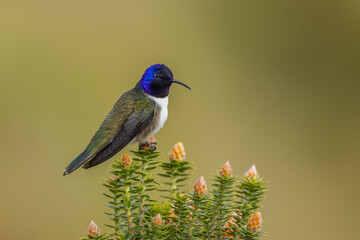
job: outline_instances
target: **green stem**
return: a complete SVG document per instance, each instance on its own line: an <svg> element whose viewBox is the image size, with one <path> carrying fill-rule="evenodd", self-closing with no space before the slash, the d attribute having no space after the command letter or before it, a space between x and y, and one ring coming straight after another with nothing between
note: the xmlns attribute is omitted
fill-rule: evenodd
<svg viewBox="0 0 360 240"><path fill-rule="evenodd" d="M148 160L144 157L142 157L142 171L141 186L142 190L140 196L140 201L139 214L140 218L139 221L139 225L142 229L144 225L144 216L145 210L144 212L145 206L145 196L146 190L145 181L147 178L147 172ZM141 230L140 235L143 236L143 230ZM142 237L141 239L143 239Z"/></svg>
<svg viewBox="0 0 360 240"><path fill-rule="evenodd" d="M115 230L114 234L115 236L119 236L119 231L120 229L119 230L120 221L119 216L120 212L118 203L119 204L120 203L119 198L120 197L116 197L116 193L114 193L114 203L116 203L114 210L114 226L115 224L114 232Z"/></svg>
<svg viewBox="0 0 360 240"><path fill-rule="evenodd" d="M134 238L133 237L133 224L131 212L131 207L128 206L127 201L130 201L130 196L129 192L130 188L129 184L130 184L129 180L129 176L126 176L124 180L125 188L124 201L126 216L128 224L128 231L130 234L130 239Z"/></svg>
<svg viewBox="0 0 360 240"><path fill-rule="evenodd" d="M173 174L171 177L171 193L174 194L176 193L177 188L176 184L177 178L176 176L175 178Z"/></svg>
<svg viewBox="0 0 360 240"><path fill-rule="evenodd" d="M198 208L199 203L196 197L194 200L194 209L191 220L190 221L188 233L186 239L186 240L190 240L191 238L193 229L195 224L197 220L199 207Z"/></svg>
<svg viewBox="0 0 360 240"><path fill-rule="evenodd" d="M211 236L215 236L215 234L214 229L216 225L216 221L219 214L220 205L222 205L219 203L222 203L223 197L224 186L225 185L221 184L218 191L219 193L219 198L216 202L216 203L213 216L212 215L212 219L210 227L210 232L208 236L208 239L211 239Z"/></svg>

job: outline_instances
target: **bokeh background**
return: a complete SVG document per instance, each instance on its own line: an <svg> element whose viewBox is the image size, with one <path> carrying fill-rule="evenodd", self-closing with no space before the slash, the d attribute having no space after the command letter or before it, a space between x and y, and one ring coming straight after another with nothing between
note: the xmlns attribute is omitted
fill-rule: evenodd
<svg viewBox="0 0 360 240"><path fill-rule="evenodd" d="M66 177L62 176L63 170L84 148L113 104L122 93L134 86L148 66L155 63L165 63L172 69L175 77L191 86L193 90L189 91L178 85L171 89L168 122L156 136L159 150L166 153L177 140L183 141L186 147L188 159L194 162L196 169L189 182L188 189L201 174L209 181L211 174L229 159L235 174L242 175L252 164L256 164L259 172L269 182L269 191L262 210L267 239L356 239L358 235L360 192L359 184L360 132L360 1L252 1L238 0L216 1L138 1L110 0L106 1L54 0L1 0L0 5L0 190L0 225L1 239L44 239L63 240L78 239L86 234L87 227L92 218L106 232L106 222L102 180L109 176L110 161L86 172L81 169ZM122 153L137 147L126 147Z"/></svg>

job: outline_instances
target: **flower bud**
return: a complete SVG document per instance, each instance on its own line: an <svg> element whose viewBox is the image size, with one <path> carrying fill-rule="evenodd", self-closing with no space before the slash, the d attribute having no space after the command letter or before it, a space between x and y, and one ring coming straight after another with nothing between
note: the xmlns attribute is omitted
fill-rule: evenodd
<svg viewBox="0 0 360 240"><path fill-rule="evenodd" d="M129 168L132 162L131 158L128 154L124 154L122 157L121 162L124 168Z"/></svg>
<svg viewBox="0 0 360 240"><path fill-rule="evenodd" d="M222 177L230 177L232 172L232 170L229 162L227 161L221 169L220 173Z"/></svg>
<svg viewBox="0 0 360 240"><path fill-rule="evenodd" d="M177 142L173 147L170 153L169 154L170 159L172 160L176 160L181 161L185 160L185 155L186 155L184 146L182 142Z"/></svg>
<svg viewBox="0 0 360 240"><path fill-rule="evenodd" d="M207 188L206 183L202 175L201 178L197 180L197 181L194 186L194 190L195 194L201 197L205 195L207 192Z"/></svg>
<svg viewBox="0 0 360 240"><path fill-rule="evenodd" d="M259 231L261 227L262 222L261 213L259 212L255 212L257 213L254 213L248 221L248 227L250 231L255 232Z"/></svg>
<svg viewBox="0 0 360 240"><path fill-rule="evenodd" d="M158 226L162 225L162 219L160 213L158 213L153 219L152 221L154 226Z"/></svg>
<svg viewBox="0 0 360 240"><path fill-rule="evenodd" d="M88 228L88 237L92 239L99 235L100 234L100 230L98 226L91 220L90 224Z"/></svg>
<svg viewBox="0 0 360 240"><path fill-rule="evenodd" d="M255 165L252 165L250 169L244 174L244 178L245 177L250 180L255 179L253 178L257 179L259 176L257 171Z"/></svg>

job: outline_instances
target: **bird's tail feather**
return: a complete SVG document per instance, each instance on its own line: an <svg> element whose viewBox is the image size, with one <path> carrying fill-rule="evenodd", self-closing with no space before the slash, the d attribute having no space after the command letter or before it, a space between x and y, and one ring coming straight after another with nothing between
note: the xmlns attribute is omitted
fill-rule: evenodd
<svg viewBox="0 0 360 240"><path fill-rule="evenodd" d="M85 151L81 153L78 157L73 160L65 170L64 174L63 174L64 176L69 174L76 170L78 168L91 158L93 156L86 153L86 149Z"/></svg>

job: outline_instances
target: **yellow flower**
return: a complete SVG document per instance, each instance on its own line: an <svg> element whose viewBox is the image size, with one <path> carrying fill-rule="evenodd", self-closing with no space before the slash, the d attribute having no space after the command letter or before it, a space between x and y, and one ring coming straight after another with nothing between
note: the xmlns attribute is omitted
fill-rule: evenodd
<svg viewBox="0 0 360 240"><path fill-rule="evenodd" d="M250 180L255 179L253 178L257 179L259 176L257 171L255 165L252 165L250 169L244 174L244 178L245 177Z"/></svg>
<svg viewBox="0 0 360 240"><path fill-rule="evenodd" d="M222 177L226 177L224 176L230 177L232 172L232 170L229 162L227 161L221 169L220 173Z"/></svg>
<svg viewBox="0 0 360 240"><path fill-rule="evenodd" d="M194 190L195 194L202 197L203 196L207 193L207 188L206 183L202 175L200 178L201 179L198 179L194 186Z"/></svg>
<svg viewBox="0 0 360 240"><path fill-rule="evenodd" d="M162 225L162 219L160 213L158 213L153 219L152 221L154 226L158 226Z"/></svg>
<svg viewBox="0 0 360 240"><path fill-rule="evenodd" d="M92 239L99 235L100 234L100 230L98 226L91 220L90 224L88 228L88 237Z"/></svg>
<svg viewBox="0 0 360 240"><path fill-rule="evenodd" d="M263 221L261 217L261 213L259 212L255 212L257 213L254 213L248 221L248 227L250 231L255 232L259 231L261 227L262 221Z"/></svg>
<svg viewBox="0 0 360 240"><path fill-rule="evenodd" d="M170 159L172 160L176 160L181 161L185 160L185 155L186 155L184 146L182 142L177 142L173 147L170 153L169 154Z"/></svg>
<svg viewBox="0 0 360 240"><path fill-rule="evenodd" d="M124 154L122 157L121 162L124 168L129 168L132 162L131 158L128 154Z"/></svg>

